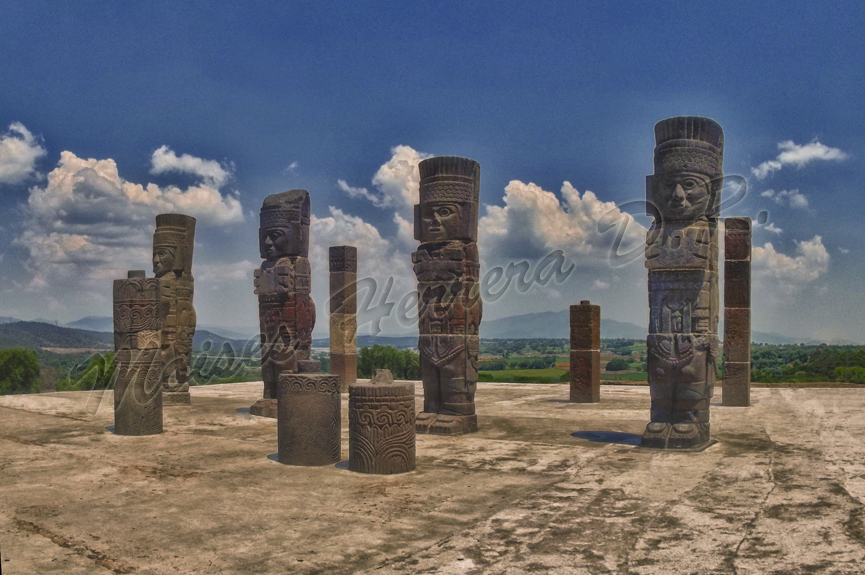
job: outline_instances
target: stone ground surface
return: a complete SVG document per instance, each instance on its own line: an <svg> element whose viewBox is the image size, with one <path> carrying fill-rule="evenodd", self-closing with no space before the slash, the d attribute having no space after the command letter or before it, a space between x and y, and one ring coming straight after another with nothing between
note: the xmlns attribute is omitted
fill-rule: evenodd
<svg viewBox="0 0 865 575"><path fill-rule="evenodd" d="M459 437L418 436L417 471L395 477L354 474L343 464L318 468L288 467L269 459L276 451L276 420L250 416L242 410L262 395L260 382L191 388L193 406L165 409L165 433L149 437L120 437L105 430L113 424L111 392L107 392L101 405L87 392L1 397L0 402L0 553L2 573L328 573L487 573L772 574L865 572L865 417L865 389L756 389L751 408L723 408L717 391L712 410L712 433L719 442L701 453L666 453L635 448L648 417L648 388L633 386L604 386L601 404L568 404L568 384L481 384L477 393L480 433ZM343 457L348 457L346 400L343 404ZM417 384L418 409L423 395Z"/></svg>

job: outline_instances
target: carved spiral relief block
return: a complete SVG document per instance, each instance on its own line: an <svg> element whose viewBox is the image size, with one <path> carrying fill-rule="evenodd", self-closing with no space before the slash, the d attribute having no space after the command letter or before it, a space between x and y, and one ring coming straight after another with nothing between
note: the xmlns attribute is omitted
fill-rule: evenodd
<svg viewBox="0 0 865 575"><path fill-rule="evenodd" d="M383 474L403 473L414 469L416 460L415 431L415 408L414 385L409 383L384 385L374 384L357 384L349 386L349 469L360 473Z"/></svg>

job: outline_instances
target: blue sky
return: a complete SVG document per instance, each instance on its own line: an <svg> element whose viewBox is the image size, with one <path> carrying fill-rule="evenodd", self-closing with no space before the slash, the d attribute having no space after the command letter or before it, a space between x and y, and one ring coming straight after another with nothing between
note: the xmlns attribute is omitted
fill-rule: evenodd
<svg viewBox="0 0 865 575"><path fill-rule="evenodd" d="M393 275L395 302L413 285L408 255L415 244L405 230L416 190L415 164L425 155L465 155L482 165L481 249L485 270L526 260L534 267L546 253L559 249L576 268L566 281L508 293L485 307L486 318L563 308L584 298L602 304L604 317L646 324L645 270L639 257L625 266L611 266L608 254L615 232L599 233L598 218L615 218L622 203L644 198L644 176L652 171L653 123L676 114L714 117L726 131L725 173L748 177L749 195L722 215L753 217L767 210L768 223L754 230L754 329L797 336L865 340L865 307L859 294L865 275L861 200L865 169L865 115L861 110L865 84L865 10L860 3L821 5L813 3L340 2L236 3L69 3L3 3L0 36L3 89L0 93L0 206L7 215L0 231L0 315L70 321L89 315L111 315L110 280L128 269L150 269L149 244L156 212L178 210L199 218L195 258L196 302L200 323L252 329L257 323L251 271L257 264L257 212L265 195L301 186L312 193L314 294L319 304L318 327L326 329L324 249L341 242L359 245L361 273L383 284ZM638 242L647 218L638 216L625 233L625 241ZM395 320L384 321L385 333L412 331Z"/></svg>

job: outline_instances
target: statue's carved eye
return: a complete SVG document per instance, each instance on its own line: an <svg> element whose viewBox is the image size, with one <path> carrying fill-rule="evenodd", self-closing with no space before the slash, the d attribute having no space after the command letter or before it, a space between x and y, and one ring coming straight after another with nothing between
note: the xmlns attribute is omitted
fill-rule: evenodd
<svg viewBox="0 0 865 575"><path fill-rule="evenodd" d="M446 207L443 207L438 210L438 214L444 217L448 216L452 213L450 208Z"/></svg>
<svg viewBox="0 0 865 575"><path fill-rule="evenodd" d="M681 183L683 189L687 190L691 190L696 188L700 186L701 182L694 178L685 178Z"/></svg>

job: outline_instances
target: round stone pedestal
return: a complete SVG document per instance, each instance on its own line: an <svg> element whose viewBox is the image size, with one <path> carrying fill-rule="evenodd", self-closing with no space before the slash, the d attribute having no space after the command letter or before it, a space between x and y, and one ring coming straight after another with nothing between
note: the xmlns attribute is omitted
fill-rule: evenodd
<svg viewBox="0 0 865 575"><path fill-rule="evenodd" d="M277 409L278 447L278 462L288 465L317 466L339 463L341 455L341 413L340 384L338 376L329 374L296 373L280 375L278 381L278 405Z"/></svg>
<svg viewBox="0 0 865 575"><path fill-rule="evenodd" d="M356 383L349 386L349 469L356 472L374 474L396 474L414 470L416 461L415 424L415 386L410 383L398 384L392 383L375 383L375 377L371 383Z"/></svg>

